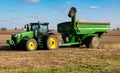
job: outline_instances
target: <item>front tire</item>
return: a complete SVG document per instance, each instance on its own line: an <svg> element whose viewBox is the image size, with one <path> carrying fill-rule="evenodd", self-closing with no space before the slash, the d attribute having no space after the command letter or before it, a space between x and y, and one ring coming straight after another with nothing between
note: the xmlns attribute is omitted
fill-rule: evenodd
<svg viewBox="0 0 120 73"><path fill-rule="evenodd" d="M59 43L58 38L54 35L47 35L49 36L45 37L43 44L44 42L44 48L46 48L48 50L54 50L58 48Z"/></svg>
<svg viewBox="0 0 120 73"><path fill-rule="evenodd" d="M37 49L38 45L36 40L34 39L29 39L25 41L25 50L30 51L35 51Z"/></svg>

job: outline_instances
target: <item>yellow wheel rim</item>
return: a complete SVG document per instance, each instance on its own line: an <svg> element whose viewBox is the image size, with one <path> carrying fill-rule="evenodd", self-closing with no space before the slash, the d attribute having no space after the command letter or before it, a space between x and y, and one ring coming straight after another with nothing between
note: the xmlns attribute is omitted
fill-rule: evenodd
<svg viewBox="0 0 120 73"><path fill-rule="evenodd" d="M52 37L48 40L48 44L51 49L56 49L58 45L58 41L56 37Z"/></svg>
<svg viewBox="0 0 120 73"><path fill-rule="evenodd" d="M30 41L28 44L29 51L30 50L35 50L36 46L36 43L34 41Z"/></svg>

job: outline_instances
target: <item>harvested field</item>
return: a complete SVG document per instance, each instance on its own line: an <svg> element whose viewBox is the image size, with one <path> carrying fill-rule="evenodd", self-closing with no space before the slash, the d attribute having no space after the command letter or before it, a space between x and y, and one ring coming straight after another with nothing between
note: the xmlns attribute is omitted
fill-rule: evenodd
<svg viewBox="0 0 120 73"><path fill-rule="evenodd" d="M76 69L70 72L73 73L79 73L79 71L81 71L87 73L113 73L119 73L120 71L120 36L120 32L111 31L108 33L104 35L103 39L102 39L98 49L89 49L82 46L79 48L68 47L60 48L57 50L51 50L53 51L45 50L39 50L31 52L25 51L11 51L11 50L8 44L6 44L6 40L10 39L10 34L12 34L16 32L17 31L12 32L4 31L6 32L1 31L3 32L0 32L0 68L0 73L8 73L8 71L10 72L11 70L16 72L17 71L21 71L21 70L26 72L26 70L35 69L37 69L39 72L39 69L43 71L43 73L48 73L44 71L44 69L48 70L54 68L60 70L63 68L65 68ZM64 71L69 73L68 69ZM59 38L60 37L58 33L54 33L57 34ZM57 73L56 72L53 72L53 73ZM57 72L58 73L60 73L61 72ZM51 71L50 73L52 73ZM76 68L73 68L74 67Z"/></svg>
<svg viewBox="0 0 120 73"><path fill-rule="evenodd" d="M21 30L13 30L1 31L0 29L0 35L9 35L17 33L23 31Z"/></svg>

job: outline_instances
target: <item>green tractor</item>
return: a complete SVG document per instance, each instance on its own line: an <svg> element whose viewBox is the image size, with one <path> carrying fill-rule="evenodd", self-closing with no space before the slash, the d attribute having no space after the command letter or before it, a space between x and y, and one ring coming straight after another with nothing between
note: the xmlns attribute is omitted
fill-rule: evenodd
<svg viewBox="0 0 120 73"><path fill-rule="evenodd" d="M25 32L14 34L11 36L11 40L7 40L7 42L11 47L12 50L24 50L33 51L39 48L50 49L48 50L57 49L58 47L58 39L53 33L48 30L48 24L50 23L41 23L37 22L39 23L31 23L26 25L25 27L27 30Z"/></svg>
<svg viewBox="0 0 120 73"><path fill-rule="evenodd" d="M57 29L57 31L61 34L63 42L61 43L59 43L58 38L53 33L48 30L48 23L31 23L28 25L27 23L26 27L27 31L25 32L20 33L16 34L14 34L11 36L11 40L7 40L7 42L11 47L14 51L15 50L19 48L23 50L33 51L40 47L44 48L45 49L52 50L56 49L60 46L72 46L77 47L84 44L87 46L85 47L93 48L97 48L102 37L104 33L108 32L106 31L109 31L110 27L110 23L106 22L102 23L104 22L76 22L76 13L77 11L75 7L72 7L70 10L68 15L71 19L71 21L69 22L65 22L58 24Z"/></svg>

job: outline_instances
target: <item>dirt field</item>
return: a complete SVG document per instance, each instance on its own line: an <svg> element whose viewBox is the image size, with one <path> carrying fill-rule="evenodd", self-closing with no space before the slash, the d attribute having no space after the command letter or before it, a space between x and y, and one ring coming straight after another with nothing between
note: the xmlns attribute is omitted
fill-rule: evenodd
<svg viewBox="0 0 120 73"><path fill-rule="evenodd" d="M8 31L4 32L0 32L0 70L9 69L13 69L26 68L30 68L37 67L35 68L42 67L50 67L59 66L70 65L74 64L72 62L72 58L73 60L76 59L88 59L92 61L92 60L96 60L96 58L90 58L90 56L86 56L86 52L85 54L84 51L93 51L93 55L94 53L98 53L99 54L103 52L105 55L107 51L107 54L113 53L113 52L119 55L117 56L120 56L120 32L112 31L104 35L103 39L102 39L98 49L90 49L86 48L83 46L79 48L60 48L57 50L50 51L48 50L49 51L43 50L39 50L31 52L23 51L11 51L11 50L8 44L6 44L6 40L10 39L10 34L18 32L19 31L10 32L12 31L7 32Z"/></svg>

